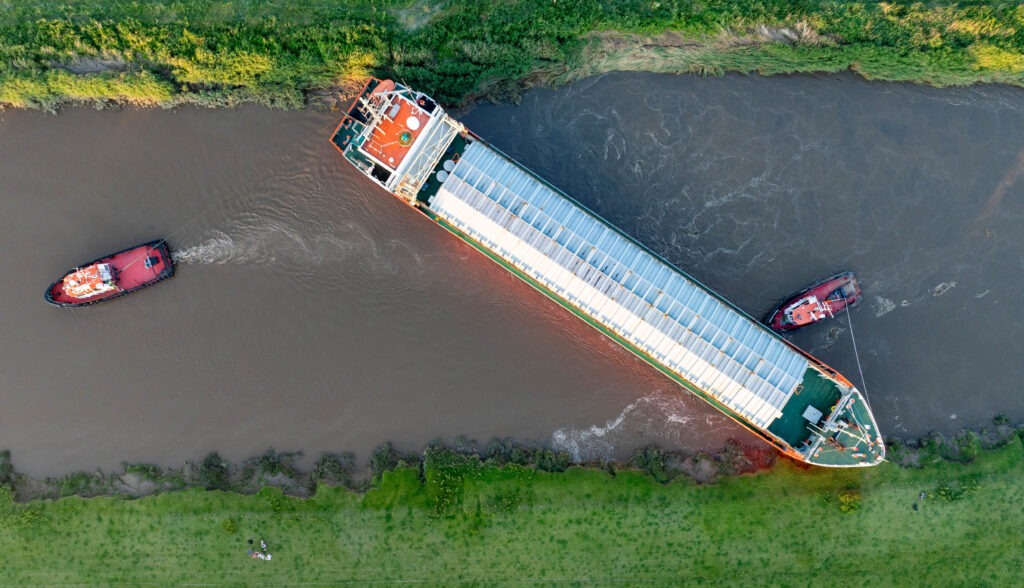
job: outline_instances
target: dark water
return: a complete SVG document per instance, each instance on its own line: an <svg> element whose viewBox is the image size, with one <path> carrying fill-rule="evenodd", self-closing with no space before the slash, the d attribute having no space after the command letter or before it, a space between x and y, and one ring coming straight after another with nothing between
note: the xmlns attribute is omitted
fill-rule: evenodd
<svg viewBox="0 0 1024 588"><path fill-rule="evenodd" d="M55 117L23 112L0 113L0 333L0 447L12 449L18 469L35 475L116 466L123 460L176 464L215 449L232 459L277 450L355 450L362 458L385 440L415 450L434 438L506 436L553 443L582 457L622 456L647 443L688 449L719 446L727 437L746 437L741 429L563 311L369 184L341 162L327 140L337 115L243 108L229 111L66 111ZM757 316L778 299L837 268L858 271L868 300L851 313L870 399L885 433L907 435L985 424L997 413L1023 419L1021 321L1014 311L1024 284L1023 181L1024 93L999 87L946 90L866 83L852 77L698 78L614 73L562 89L530 91L521 106L481 106L459 114L469 127ZM69 266L157 236L167 236L181 259L175 279L114 303L71 312L47 307L40 298L46 285ZM799 334L794 340L859 382L846 319Z"/></svg>

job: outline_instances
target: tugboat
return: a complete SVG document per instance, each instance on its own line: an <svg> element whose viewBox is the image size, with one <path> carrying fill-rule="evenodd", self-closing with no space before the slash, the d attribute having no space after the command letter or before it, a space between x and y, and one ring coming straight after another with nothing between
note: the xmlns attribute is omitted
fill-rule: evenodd
<svg viewBox="0 0 1024 588"><path fill-rule="evenodd" d="M43 296L47 303L62 307L76 307L92 305L128 294L173 276L173 263L165 240L156 240L121 251L96 260L84 266L73 268L49 287Z"/></svg>
<svg viewBox="0 0 1024 588"><path fill-rule="evenodd" d="M847 271L829 277L810 286L789 298L773 310L764 322L773 330L779 332L792 331L835 316L858 303L862 294L860 286L852 272Z"/></svg>

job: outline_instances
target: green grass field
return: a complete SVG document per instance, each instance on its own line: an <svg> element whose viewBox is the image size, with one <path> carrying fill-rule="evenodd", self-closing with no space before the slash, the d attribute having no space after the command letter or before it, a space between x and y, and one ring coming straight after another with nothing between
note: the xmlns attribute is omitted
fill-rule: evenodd
<svg viewBox="0 0 1024 588"><path fill-rule="evenodd" d="M102 498L12 503L8 492L0 498L0 585L201 584L205 585L362 584L490 585L713 584L810 586L1012 586L1024 583L1024 449L1019 439L1000 449L984 452L970 465L941 461L916 470L886 464L862 471L802 470L784 462L765 474L728 478L704 487L681 479L665 486L638 472L573 468L563 473L545 473L517 466L499 468L480 464L477 458L426 458L423 479L417 469L401 468L385 473L375 487L363 495L324 485L312 499L289 498L270 488L250 496L192 489L133 500ZM247 554L249 538L268 541L272 561L252 560Z"/></svg>
<svg viewBox="0 0 1024 588"><path fill-rule="evenodd" d="M249 102L299 108L309 96L371 74L398 78L450 104L478 94L508 100L530 83L565 81L612 70L715 74L731 71L773 73L856 71L868 78L950 85L995 81L1024 86L1024 6L1003 0L908 2L867 2L860 0L658 0L359 0L278 2L270 0L34 0L30 2L0 2L0 105L52 109L64 103L127 103L170 106L189 103L215 106Z"/></svg>

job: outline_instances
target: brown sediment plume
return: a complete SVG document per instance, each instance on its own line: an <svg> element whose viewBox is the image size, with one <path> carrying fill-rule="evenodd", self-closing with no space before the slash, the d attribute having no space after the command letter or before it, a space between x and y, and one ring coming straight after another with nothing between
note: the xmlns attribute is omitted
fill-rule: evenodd
<svg viewBox="0 0 1024 588"><path fill-rule="evenodd" d="M976 233L981 230L983 223L989 219L999 206L1007 193L1024 171L1024 150L1021 150L1015 164L1006 173L996 187L992 195L986 202L980 213L971 224L971 233Z"/></svg>

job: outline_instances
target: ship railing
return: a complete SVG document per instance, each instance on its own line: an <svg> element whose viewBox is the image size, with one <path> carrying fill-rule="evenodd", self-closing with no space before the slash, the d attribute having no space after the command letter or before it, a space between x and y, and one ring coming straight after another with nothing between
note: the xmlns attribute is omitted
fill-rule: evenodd
<svg viewBox="0 0 1024 588"><path fill-rule="evenodd" d="M840 414L844 413L848 403L853 395L853 389L848 389L844 391L836 405L836 407L828 417L822 428L826 431L832 431L836 430L836 421L840 418Z"/></svg>
<svg viewBox="0 0 1024 588"><path fill-rule="evenodd" d="M806 459L811 460L814 456L815 453L824 441L824 436L821 432L816 432L811 443L803 449L802 453Z"/></svg>
<svg viewBox="0 0 1024 588"><path fill-rule="evenodd" d="M410 201L414 200L431 173L457 135L464 130L462 125L445 114L441 114L438 118L432 118L430 122L434 123L421 138L421 145L407 162L403 162L403 169L395 188L394 193Z"/></svg>
<svg viewBox="0 0 1024 588"><path fill-rule="evenodd" d="M842 413L844 413L846 405L849 401L853 394L853 389L848 389L840 398L836 405L836 407L827 418L826 421L819 426L812 425L811 429L814 433L814 439L804 454L809 458L813 456L815 451L823 444L831 432L838 430L836 423Z"/></svg>
<svg viewBox="0 0 1024 588"><path fill-rule="evenodd" d="M387 111L392 108L393 104L391 99L396 96L400 98L404 98L404 92L396 90L381 92L375 94L361 95L357 98L357 110L374 126L381 124L385 118L390 118Z"/></svg>

